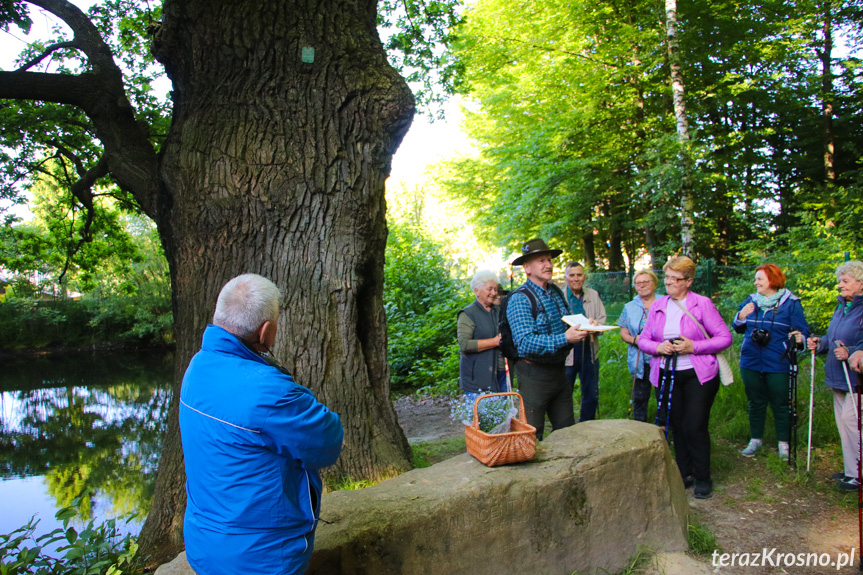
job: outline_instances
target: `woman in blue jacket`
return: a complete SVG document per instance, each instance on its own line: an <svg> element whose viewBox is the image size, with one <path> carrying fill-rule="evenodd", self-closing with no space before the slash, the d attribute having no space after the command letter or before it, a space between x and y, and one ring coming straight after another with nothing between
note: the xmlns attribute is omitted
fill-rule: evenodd
<svg viewBox="0 0 863 575"><path fill-rule="evenodd" d="M761 449L768 403L773 411L780 458L788 460L790 435L789 416L789 366L788 353L796 353L798 346L802 349L803 338L809 336L810 330L799 299L785 288L786 277L779 267L773 264L757 266L754 281L756 293L749 295L740 306L733 323L735 331L745 334L741 350L740 368L749 404L749 413L751 441L740 453L745 456L752 456ZM794 341L792 349L788 349L792 334Z"/></svg>
<svg viewBox="0 0 863 575"><path fill-rule="evenodd" d="M850 355L858 351L863 335L863 262L852 260L839 267L836 272L839 293L837 306L828 328L827 336L823 338L813 337L808 339L809 349L827 355L825 363L825 383L833 390L834 400L834 414L839 432L843 452L844 468L842 472L834 474L833 478L839 481L839 490L850 491L858 491L857 470L857 459L859 443L856 414L857 409L855 394L849 392L849 385L856 393L856 383L847 363Z"/></svg>
<svg viewBox="0 0 863 575"><path fill-rule="evenodd" d="M633 377L632 404L632 414L634 420L646 422L651 387L650 380L650 362L652 356L640 351L637 346L638 338L644 328L648 314L652 305L656 300L655 290L658 284L658 277L650 270L643 270L636 273L633 279L633 285L638 293L633 300L625 305L618 322L621 337L628 345L628 369Z"/></svg>

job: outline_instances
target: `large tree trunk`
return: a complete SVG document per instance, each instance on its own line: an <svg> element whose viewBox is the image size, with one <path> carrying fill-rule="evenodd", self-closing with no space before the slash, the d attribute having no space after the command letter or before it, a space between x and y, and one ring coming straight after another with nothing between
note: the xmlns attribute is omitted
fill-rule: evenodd
<svg viewBox="0 0 863 575"><path fill-rule="evenodd" d="M170 233L177 345L177 386L152 509L141 535L142 547L158 561L180 550L185 493L176 404L180 378L213 312L218 292L227 279L247 271L262 274L280 286L283 296L275 356L324 403L342 416L346 442L335 472L357 478L383 478L409 468L409 449L390 402L382 287L386 233L384 187L392 155L411 122L415 104L407 85L389 65L376 32L376 1L320 0L302 3L271 0L165 0L163 23L155 38L154 50L174 83L174 121L162 154L161 175L175 198L170 222L159 222L163 233Z"/></svg>

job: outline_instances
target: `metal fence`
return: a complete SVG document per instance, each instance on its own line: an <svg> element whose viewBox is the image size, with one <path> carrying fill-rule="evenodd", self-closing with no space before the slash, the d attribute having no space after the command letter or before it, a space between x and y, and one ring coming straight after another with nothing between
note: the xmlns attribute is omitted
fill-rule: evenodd
<svg viewBox="0 0 863 575"><path fill-rule="evenodd" d="M843 262L838 260L809 263L789 263L775 262L787 276L786 287L801 298L809 322L814 331L825 330L836 304L836 282L835 271ZM753 281L756 266L718 266L710 259L698 266L696 276L691 289L695 292L710 297L725 318L730 321L739 306L747 296L755 291ZM608 315L608 323L615 323L625 304L633 299L636 294L632 285L633 271L621 272L594 272L589 274L585 285L596 290L605 305ZM662 270L653 270L659 279L657 295L665 295ZM560 283L564 286L565 282L561 277ZM845 262L850 259L846 252Z"/></svg>

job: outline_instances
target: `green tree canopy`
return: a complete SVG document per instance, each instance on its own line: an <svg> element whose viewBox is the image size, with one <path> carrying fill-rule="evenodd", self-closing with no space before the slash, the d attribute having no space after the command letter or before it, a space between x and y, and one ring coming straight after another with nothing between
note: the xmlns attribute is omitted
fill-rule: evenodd
<svg viewBox="0 0 863 575"><path fill-rule="evenodd" d="M624 252L632 259L646 249L655 257L679 248L682 173L671 105L663 4L650 1L556 2L511 2L482 0L469 7L455 52L466 72L460 88L479 104L465 123L481 152L478 158L462 159L445 166L443 179L449 192L463 201L486 236L505 246L538 234L549 239L592 266L622 269ZM801 211L816 210L820 221L834 221L849 239L857 233L836 216L859 214L860 108L859 67L853 55L836 56L824 38L825 10L831 10L835 35L844 34L850 55L859 44L859 2L793 5L767 1L747 4L678 2L678 20L689 121L693 137L687 154L693 161L696 253L726 261L740 253L741 242L787 230L801 222ZM827 190L824 163L825 131L821 108L828 96L833 102L836 179ZM824 94L824 50L833 79L832 94Z"/></svg>

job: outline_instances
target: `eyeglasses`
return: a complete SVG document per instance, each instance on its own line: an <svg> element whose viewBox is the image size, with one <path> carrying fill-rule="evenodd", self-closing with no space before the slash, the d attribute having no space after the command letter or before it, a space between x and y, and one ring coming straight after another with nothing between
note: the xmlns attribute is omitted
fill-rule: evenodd
<svg viewBox="0 0 863 575"><path fill-rule="evenodd" d="M653 281L649 280L644 280L646 281L636 281L634 285L637 287L641 287L651 285Z"/></svg>
<svg viewBox="0 0 863 575"><path fill-rule="evenodd" d="M666 283L671 283L676 284L688 280L692 278L678 278L666 275L664 279L665 284Z"/></svg>

